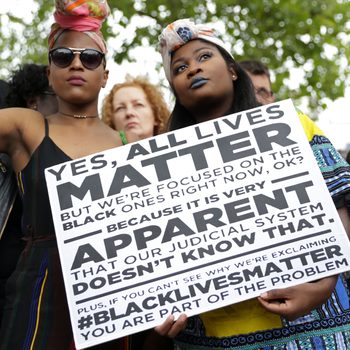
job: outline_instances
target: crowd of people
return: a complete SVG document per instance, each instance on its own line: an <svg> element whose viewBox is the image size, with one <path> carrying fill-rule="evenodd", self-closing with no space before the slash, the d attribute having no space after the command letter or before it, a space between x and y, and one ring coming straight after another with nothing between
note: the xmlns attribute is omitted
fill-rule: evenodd
<svg viewBox="0 0 350 350"><path fill-rule="evenodd" d="M257 59L238 62L209 24L197 24L191 19L179 19L164 28L159 38L159 48L165 74L175 100L172 110L167 106L160 89L145 78L128 76L123 83L116 83L104 99L100 116L98 102L101 88L105 87L109 74L106 62L107 46L101 31L102 24L111 11L105 0L85 1L69 1L57 0L54 15L55 20L48 36L48 65L25 64L12 74L8 82L1 81L0 145L0 350L16 349L71 350L75 348L49 199L44 172L48 167L144 139L274 102L275 98L268 68ZM310 349L350 349L350 300L349 281L343 273L291 287L267 291L258 297L190 317L182 313L176 320L172 314L160 325L155 328L92 347L93 349L136 350L174 350L237 349L249 350ZM350 167L333 146L330 141L308 116L297 110L299 119L347 234L350 235L349 203L350 193ZM325 157L332 153L332 163Z"/></svg>

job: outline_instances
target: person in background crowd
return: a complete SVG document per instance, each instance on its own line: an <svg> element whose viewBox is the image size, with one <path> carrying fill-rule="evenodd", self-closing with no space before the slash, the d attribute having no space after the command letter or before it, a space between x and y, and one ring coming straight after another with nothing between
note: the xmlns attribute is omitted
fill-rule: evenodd
<svg viewBox="0 0 350 350"><path fill-rule="evenodd" d="M239 62L240 65L246 72L251 79L255 90L255 94L258 101L263 105L275 102L275 96L273 92L271 82L269 68L260 61L256 60L245 60Z"/></svg>
<svg viewBox="0 0 350 350"><path fill-rule="evenodd" d="M146 77L132 77L128 75L123 83L115 84L109 93L104 99L102 111L102 120L112 128L120 132L126 132L130 131L140 139L142 139L158 135L165 131L170 112L158 87L150 83ZM129 349L137 350L141 350L145 339L151 331L143 331L128 337Z"/></svg>
<svg viewBox="0 0 350 350"><path fill-rule="evenodd" d="M102 120L108 125L114 129L120 131L131 131L137 135L141 139L157 135L164 132L166 127L167 121L170 113L161 92L158 87L150 83L146 78L140 77L133 78L129 75L124 83L115 84L104 100L102 112Z"/></svg>
<svg viewBox="0 0 350 350"><path fill-rule="evenodd" d="M6 103L5 103L9 88L8 84L9 83L3 80L0 80L0 108L4 108L6 107Z"/></svg>
<svg viewBox="0 0 350 350"><path fill-rule="evenodd" d="M348 151L346 155L346 159L347 163L349 163L350 165L350 151Z"/></svg>
<svg viewBox="0 0 350 350"><path fill-rule="evenodd" d="M210 349L222 350L227 349L256 349L272 350L283 349L344 349L349 348L350 326L349 290L343 275L341 274L287 288L268 291L256 298L194 316L188 319L182 314L175 323L172 315L162 324L154 329L159 335L174 338L175 349L187 350ZM250 80L224 44L209 26L194 23L190 20L184 19L168 25L163 31L160 37L160 47L165 73L177 99L170 118L170 130L178 129L258 106ZM350 191L350 168L328 140L315 125L305 115L298 113L300 119L340 217L349 236L350 222L345 203L345 197ZM156 345L158 340L154 336L152 350L167 348L163 345ZM327 162L329 153L334 156L332 163Z"/></svg>
<svg viewBox="0 0 350 350"><path fill-rule="evenodd" d="M58 105L55 93L53 91L49 85L49 82L47 76L47 65L41 65L30 63L28 63L21 66L13 72L9 82L9 92L6 98L6 103L8 107L18 107L29 108L41 112L45 117L56 112L57 112Z"/></svg>

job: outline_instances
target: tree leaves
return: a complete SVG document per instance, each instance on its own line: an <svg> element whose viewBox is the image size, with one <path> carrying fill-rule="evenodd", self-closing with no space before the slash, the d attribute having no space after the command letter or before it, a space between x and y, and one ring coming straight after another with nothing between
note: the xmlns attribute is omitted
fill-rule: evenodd
<svg viewBox="0 0 350 350"><path fill-rule="evenodd" d="M124 60L130 60L132 49L142 45L157 47L158 36L164 26L179 18L191 18L199 22L212 22L224 29L223 39L230 42L236 60L258 58L267 64L275 77L273 87L279 99L290 97L297 101L303 96L308 97L310 110L316 112L324 108L328 99L333 100L344 95L344 91L350 72L348 65L350 33L350 0L312 0L308 1L292 0L235 0L205 0L151 0L108 0L113 15L103 27L105 37L118 38L118 45L113 45L115 62L120 63ZM52 20L53 3L43 0L33 0L37 7L30 24L12 15L5 20L5 15L1 15L0 47L2 52L0 65L1 73L7 72L21 61L47 62L47 46L46 42ZM125 28L130 29L128 37L119 39L119 32ZM8 20L11 24L4 30L4 23Z"/></svg>

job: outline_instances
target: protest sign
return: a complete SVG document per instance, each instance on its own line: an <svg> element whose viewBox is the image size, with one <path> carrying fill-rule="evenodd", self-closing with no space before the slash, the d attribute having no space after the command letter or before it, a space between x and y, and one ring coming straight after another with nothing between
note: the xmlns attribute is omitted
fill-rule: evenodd
<svg viewBox="0 0 350 350"><path fill-rule="evenodd" d="M349 270L349 242L292 102L287 100L224 117L65 163L46 169L46 175L76 347L81 348L104 342L159 325L171 314L185 313L189 316L255 297L270 289L292 286Z"/></svg>

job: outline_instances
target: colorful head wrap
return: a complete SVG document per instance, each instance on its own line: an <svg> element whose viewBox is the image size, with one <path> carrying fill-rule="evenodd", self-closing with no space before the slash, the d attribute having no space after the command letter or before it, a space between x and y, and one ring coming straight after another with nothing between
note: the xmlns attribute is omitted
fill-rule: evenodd
<svg viewBox="0 0 350 350"><path fill-rule="evenodd" d="M106 53L107 49L104 39L100 30L103 22L110 12L108 4L106 0L55 0L56 12L55 10L54 17L56 22L52 26L48 41L50 50L53 47L59 36L66 30L70 30L82 32L90 36L94 40L101 50L102 52Z"/></svg>
<svg viewBox="0 0 350 350"><path fill-rule="evenodd" d="M233 57L229 49L222 40L218 37L213 28L212 28L207 24L196 24L189 19L180 19L170 24L164 29L159 37L160 50L162 57L165 74L169 82L171 81L170 66L172 54L179 48L188 42L195 39L201 39L212 43L223 48L233 59Z"/></svg>

